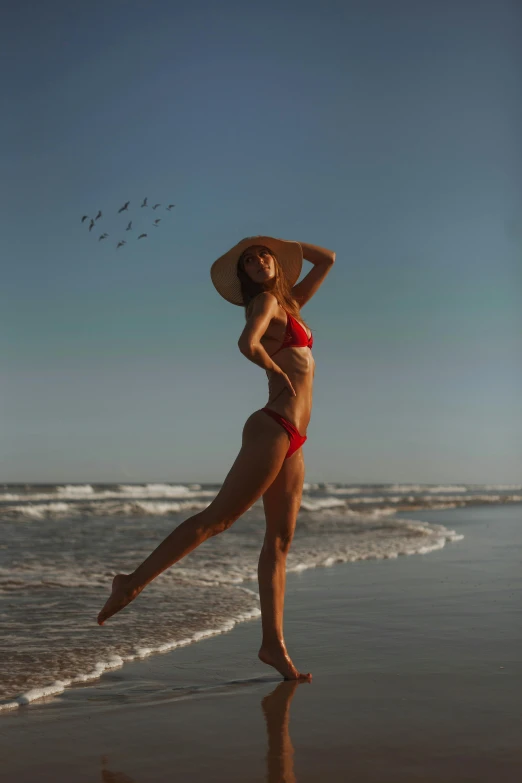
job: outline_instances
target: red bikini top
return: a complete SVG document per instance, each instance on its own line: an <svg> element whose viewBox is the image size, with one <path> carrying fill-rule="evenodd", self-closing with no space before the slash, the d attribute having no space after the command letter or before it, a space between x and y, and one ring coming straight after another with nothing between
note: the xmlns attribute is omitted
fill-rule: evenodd
<svg viewBox="0 0 522 783"><path fill-rule="evenodd" d="M283 349L287 347L307 347L312 348L313 344L313 336L312 332L309 339L305 329L289 312L285 310L287 314L287 322L285 336L282 344L271 356Z"/></svg>

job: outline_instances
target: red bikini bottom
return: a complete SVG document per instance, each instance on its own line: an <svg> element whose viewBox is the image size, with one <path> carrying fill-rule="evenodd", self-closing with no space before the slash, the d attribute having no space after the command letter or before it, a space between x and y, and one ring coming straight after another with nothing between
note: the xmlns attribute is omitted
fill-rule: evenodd
<svg viewBox="0 0 522 783"><path fill-rule="evenodd" d="M266 413L274 419L286 430L290 437L290 444L285 459L287 459L304 444L308 437L301 435L292 423L278 413L265 407L260 409Z"/></svg>

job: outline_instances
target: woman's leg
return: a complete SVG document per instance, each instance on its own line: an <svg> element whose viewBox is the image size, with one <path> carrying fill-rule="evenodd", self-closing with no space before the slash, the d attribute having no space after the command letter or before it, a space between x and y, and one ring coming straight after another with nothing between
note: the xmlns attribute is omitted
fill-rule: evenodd
<svg viewBox="0 0 522 783"><path fill-rule="evenodd" d="M311 678L311 674L301 674L294 666L286 649L283 633L283 620L286 574L286 559L294 533L297 516L300 507L305 470L302 447L289 458L285 460L278 475L263 495L263 499L266 521L266 533L259 560L258 573L262 618L262 631L263 637L259 656L262 661L274 667L287 679Z"/></svg>
<svg viewBox="0 0 522 783"><path fill-rule="evenodd" d="M265 492L279 472L288 448L288 436L279 424L260 411L256 411L247 420L243 428L242 447L218 494L207 508L181 523L146 559L132 574L118 574L113 581L112 593L98 616L98 622L101 626L107 619L129 603L159 574L189 553L207 539L225 530L252 506L255 501Z"/></svg>

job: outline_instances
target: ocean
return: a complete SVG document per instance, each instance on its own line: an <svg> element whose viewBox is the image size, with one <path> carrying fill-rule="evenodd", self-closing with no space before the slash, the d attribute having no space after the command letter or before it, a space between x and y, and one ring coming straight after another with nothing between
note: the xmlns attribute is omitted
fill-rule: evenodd
<svg viewBox="0 0 522 783"><path fill-rule="evenodd" d="M95 617L108 596L113 574L132 571L175 526L192 514L206 507L219 490L220 484L147 484L2 485L0 489L0 618L1 634L0 709L11 709L93 679L129 661L190 644L208 636L231 630L235 624L260 615L258 593L245 585L257 578L257 562L264 535L263 503L259 501L226 532L211 539L159 577L132 604L100 628ZM305 483L295 536L286 565L289 572L353 561L396 558L400 555L425 554L461 540L465 536L441 524L411 519L412 511L522 502L522 485L428 485Z"/></svg>

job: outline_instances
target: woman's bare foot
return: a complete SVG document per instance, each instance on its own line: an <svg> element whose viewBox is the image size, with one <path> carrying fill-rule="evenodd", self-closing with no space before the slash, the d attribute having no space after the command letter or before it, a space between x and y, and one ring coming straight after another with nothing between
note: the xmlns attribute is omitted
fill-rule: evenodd
<svg viewBox="0 0 522 783"><path fill-rule="evenodd" d="M262 662L273 667L282 674L285 680L296 680L300 679L312 681L312 673L303 674L298 671L293 664L286 650L284 643L277 643L273 645L263 645L259 651L258 656Z"/></svg>
<svg viewBox="0 0 522 783"><path fill-rule="evenodd" d="M130 586L131 575L119 574L113 578L111 594L97 618L98 625L103 625L106 620L129 604L133 600L134 600L141 590L134 588Z"/></svg>

